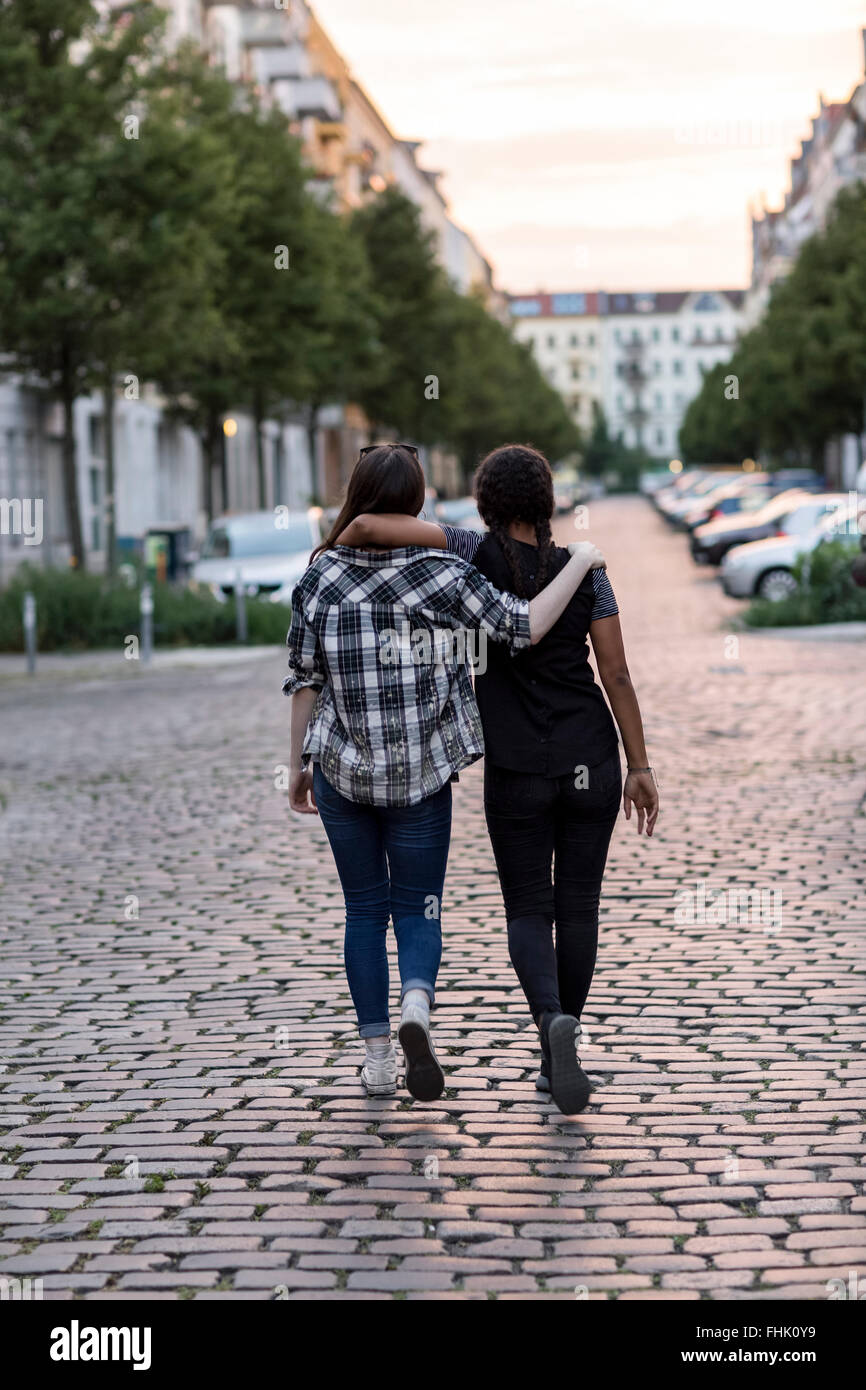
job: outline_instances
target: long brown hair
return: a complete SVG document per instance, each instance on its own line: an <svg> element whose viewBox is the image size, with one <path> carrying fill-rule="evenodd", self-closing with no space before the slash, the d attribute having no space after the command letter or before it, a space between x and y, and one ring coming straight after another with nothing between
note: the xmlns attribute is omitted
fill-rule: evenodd
<svg viewBox="0 0 866 1390"><path fill-rule="evenodd" d="M410 449L394 444L383 444L361 456L355 466L348 483L346 499L328 535L312 553L311 562L323 551L334 547L340 534L354 519L365 513L398 513L415 517L422 510L425 498L425 479L419 460Z"/></svg>
<svg viewBox="0 0 866 1390"><path fill-rule="evenodd" d="M543 454L529 445L507 444L494 450L482 460L475 477L475 494L480 514L504 553L513 580L513 591L520 597L529 597L520 551L507 530L512 522L528 523L534 527L539 551L534 594L544 587L555 550L550 524L554 509L553 479L549 463Z"/></svg>

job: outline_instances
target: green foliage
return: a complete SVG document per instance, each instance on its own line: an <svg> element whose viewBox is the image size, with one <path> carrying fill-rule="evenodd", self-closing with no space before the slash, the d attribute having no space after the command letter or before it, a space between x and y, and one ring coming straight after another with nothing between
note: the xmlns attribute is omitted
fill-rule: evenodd
<svg viewBox="0 0 866 1390"><path fill-rule="evenodd" d="M22 601L25 590L34 593L37 606L37 646L40 651L68 651L122 646L128 635L140 633L139 591L119 581L76 571L22 567L0 595L0 651L23 651ZM235 604L219 602L209 591L154 585L154 641L157 646L213 645L236 641ZM290 609L261 599L247 599L246 606L249 642L262 644L284 642L290 619Z"/></svg>
<svg viewBox="0 0 866 1390"><path fill-rule="evenodd" d="M530 349L515 339L509 326L489 312L481 294L459 295L435 260L432 235L424 231L417 208L400 191L390 189L352 214L349 230L365 248L376 305L375 347L367 379L356 397L375 426L392 428L399 437L451 447L461 460L465 486L481 457L495 446L510 440L533 443L555 461L577 449L580 436L561 398L540 371ZM430 377L438 379L438 397L425 389Z"/></svg>
<svg viewBox="0 0 866 1390"><path fill-rule="evenodd" d="M683 458L691 462L736 462L759 453L773 461L818 464L828 439L863 429L866 374L866 185L860 182L841 191L824 230L804 243L789 276L774 289L764 319L741 340L730 361L707 373L700 394L691 402L679 434ZM724 378L730 374L738 377L738 398L725 398Z"/></svg>
<svg viewBox="0 0 866 1390"><path fill-rule="evenodd" d="M791 626L852 621L866 621L866 589L856 586L852 574L852 566L858 554L858 543L843 539L823 542L814 552L800 557L793 570L800 586L798 591L778 602L756 599L745 612L745 621L751 627Z"/></svg>
<svg viewBox="0 0 866 1390"><path fill-rule="evenodd" d="M73 410L76 398L95 389L103 393L107 439L106 492L113 496L113 402L118 385L130 376L159 386L175 414L198 432L203 447L203 509L213 512L213 472L226 464L222 420L233 409L249 409L256 422L303 410L311 433L324 405L356 403L379 431L455 450L467 480L483 452L510 439L534 443L556 461L576 451L580 437L563 403L529 353L479 297L458 295L437 260L433 234L424 230L417 206L392 187L344 217L321 201L284 114L263 109L251 86L232 83L191 44L167 53L163 41L165 13L150 0L118 9L81 0L8 0L0 6L0 319L5 369L25 375L64 403L63 480L73 560L84 568ZM259 430L259 502L264 505L264 458ZM438 400L424 386L431 375L440 379ZM109 569L113 568L113 528L108 520Z"/></svg>
<svg viewBox="0 0 866 1390"><path fill-rule="evenodd" d="M609 491L636 491L641 473L651 466L652 460L645 450L625 445L621 437L615 438L611 436L603 410L597 401L592 402L593 425L591 432L583 450L582 468L590 477L608 479Z"/></svg>

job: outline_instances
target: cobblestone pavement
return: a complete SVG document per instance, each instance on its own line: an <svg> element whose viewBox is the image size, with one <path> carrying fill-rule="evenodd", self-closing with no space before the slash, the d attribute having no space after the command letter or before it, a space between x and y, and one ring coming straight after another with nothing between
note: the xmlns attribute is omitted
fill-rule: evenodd
<svg viewBox="0 0 866 1390"><path fill-rule="evenodd" d="M737 651L729 622L737 609L642 500L612 498L592 506L592 537L606 549L664 801L657 835L649 844L621 821L608 863L598 972L587 1010L585 1062L597 1089L589 1111L567 1120L532 1088L537 1048L511 969L476 768L461 779L445 907L445 949L435 1027L449 1088L437 1104L365 1099L340 955L340 896L320 823L290 818L273 772L287 758L289 705L279 695L284 655L222 669L149 672L135 681L48 676L0 692L5 762L2 1047L5 1137L0 1172L0 1277L42 1279L45 1298L353 1298L827 1299L830 1278L866 1280L863 1146L864 1024L857 1014L864 920L864 646L743 634ZM719 892L734 888L780 895L751 903L726 923ZM680 888L703 883L709 908L691 921Z"/></svg>

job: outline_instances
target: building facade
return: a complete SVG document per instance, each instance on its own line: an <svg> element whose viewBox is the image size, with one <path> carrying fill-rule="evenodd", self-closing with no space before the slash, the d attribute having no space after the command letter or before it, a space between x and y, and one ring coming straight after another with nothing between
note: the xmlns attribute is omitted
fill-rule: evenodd
<svg viewBox="0 0 866 1390"><path fill-rule="evenodd" d="M742 325L743 290L721 290L622 292L574 292L513 297L509 303L517 337L530 345L544 374L563 397L577 424L586 434L591 429L594 403L602 407L612 436L621 436L625 444L643 446L650 455L671 458L678 452L678 433L687 405L698 392L705 372L731 355Z"/></svg>
<svg viewBox="0 0 866 1390"><path fill-rule="evenodd" d="M762 206L751 213L752 253L752 274L744 305L744 329L754 327L764 314L774 285L786 277L804 242L824 228L834 203L843 187L866 179L866 78L857 84L846 101L829 103L820 95L818 114L811 119L809 136L801 142L800 150L790 162L789 185L780 208L772 209ZM844 489L853 487L862 467L866 444L866 432L862 435L849 434L828 442L825 451L825 472L829 484ZM866 73L866 29L861 30Z"/></svg>

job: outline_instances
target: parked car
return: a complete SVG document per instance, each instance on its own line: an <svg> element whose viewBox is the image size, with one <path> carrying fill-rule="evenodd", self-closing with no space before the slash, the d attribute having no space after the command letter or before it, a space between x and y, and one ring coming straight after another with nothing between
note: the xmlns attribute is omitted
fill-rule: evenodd
<svg viewBox="0 0 866 1390"><path fill-rule="evenodd" d="M816 520L810 503L798 508L799 517L804 523L811 514L813 521L804 529L737 546L729 550L722 561L720 575L723 589L729 596L747 598L756 596L776 602L797 590L793 567L799 555L810 552L825 539L832 539L835 532L857 514L856 505L846 494L824 494L813 502L826 507Z"/></svg>
<svg viewBox="0 0 866 1390"><path fill-rule="evenodd" d="M667 503L660 503L660 508L668 521L676 525L682 524L684 518L704 497L708 497L732 480L743 476L739 470L735 473L729 470L719 471L704 475L690 488L683 490L679 497L668 499Z"/></svg>
<svg viewBox="0 0 866 1390"><path fill-rule="evenodd" d="M793 489L810 492L821 493L826 491L826 483L823 476L810 469L793 469L778 470L769 474L770 485L774 494Z"/></svg>
<svg viewBox="0 0 866 1390"><path fill-rule="evenodd" d="M438 501L435 506L435 519L442 524L482 532L486 530L485 524L481 518L474 497L465 497L458 499Z"/></svg>
<svg viewBox="0 0 866 1390"><path fill-rule="evenodd" d="M791 512L801 502L809 499L810 494L796 490L791 490L771 499L757 510L720 518L697 527L691 534L691 552L696 563L718 565L726 552L734 546L775 535L779 529L782 519Z"/></svg>
<svg viewBox="0 0 866 1390"><path fill-rule="evenodd" d="M289 603L292 590L308 565L311 552L321 539L321 512L317 507L305 511L287 512L281 509L222 516L212 524L192 572L193 582L206 586L223 601L234 593L238 572L246 593L250 595L264 595Z"/></svg>
<svg viewBox="0 0 866 1390"><path fill-rule="evenodd" d="M666 486L661 487L654 492L651 499L656 507L663 515L667 515L668 509L687 496L691 496L699 483L706 479L708 470L693 468L673 477Z"/></svg>
<svg viewBox="0 0 866 1390"><path fill-rule="evenodd" d="M694 530L697 526L725 515L730 515L740 511L754 509L769 500L772 495L766 474L741 474L727 481L720 481L717 487L694 501L693 507L682 518L683 524L687 530ZM742 506L747 501L749 505Z"/></svg>

